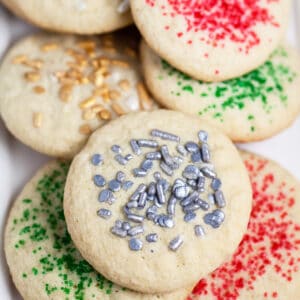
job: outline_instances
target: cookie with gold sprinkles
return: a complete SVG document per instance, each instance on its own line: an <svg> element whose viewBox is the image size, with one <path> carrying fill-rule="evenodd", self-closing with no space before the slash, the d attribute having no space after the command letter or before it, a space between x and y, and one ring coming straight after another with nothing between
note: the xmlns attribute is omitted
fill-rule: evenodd
<svg viewBox="0 0 300 300"><path fill-rule="evenodd" d="M200 280L189 299L229 300L248 299L300 299L300 223L299 219L300 209L300 182L276 163L265 158L249 153L242 153L243 159L248 170L253 190L253 206L247 232L232 258L215 271L208 277Z"/></svg>
<svg viewBox="0 0 300 300"><path fill-rule="evenodd" d="M13 281L24 299L39 300L49 299L66 300L89 300L93 299L110 300L183 300L188 295L188 290L180 290L170 294L158 295L143 295L118 286L98 273L83 259L73 243L68 233L64 217L63 206L63 199L64 189L69 163L58 161L53 161L40 169L24 188L15 202L10 212L5 231L5 253Z"/></svg>
<svg viewBox="0 0 300 300"><path fill-rule="evenodd" d="M300 112L300 103L299 99L300 91L300 58L298 52L285 44L276 49L265 63L256 69L240 77L217 83L208 83L194 79L174 68L152 51L144 41L141 46L141 55L145 80L150 91L161 104L166 107L198 116L209 121L218 127L234 141L245 142L264 139L273 135L286 128L293 122Z"/></svg>
<svg viewBox="0 0 300 300"><path fill-rule="evenodd" d="M19 0L0 0L5 5L14 13L25 20L35 25L48 30L62 32L85 34L92 34L110 32L128 25L132 23L132 19L129 4L129 0L112 0L108 1L104 0L77 0L67 1L53 0L49 1L29 0L25 1Z"/></svg>
<svg viewBox="0 0 300 300"><path fill-rule="evenodd" d="M235 147L225 135L199 118L172 111L156 110L151 112L140 112L123 116L95 131L84 148L73 160L66 184L64 202L64 210L69 231L75 244L82 255L93 267L106 277L122 286L144 293L162 293L189 286L214 270L232 255L242 238L248 223L251 206L251 189L247 172Z"/></svg>
<svg viewBox="0 0 300 300"><path fill-rule="evenodd" d="M20 41L9 51L0 68L0 111L7 128L21 141L36 150L49 155L63 157L70 157L77 153L92 132L108 121L131 111L148 110L153 110L156 106L149 96L142 81L136 50L137 36L124 31L111 35L105 35L98 37L80 37L69 35L55 35L41 34L28 37Z"/></svg>
<svg viewBox="0 0 300 300"><path fill-rule="evenodd" d="M263 63L281 42L287 26L291 0L237 0L229 1L221 0L217 1L207 0L196 1L192 0L131 0L131 6L133 17L137 26L150 47L173 66L199 80L208 81L221 81L240 76L256 68Z"/></svg>

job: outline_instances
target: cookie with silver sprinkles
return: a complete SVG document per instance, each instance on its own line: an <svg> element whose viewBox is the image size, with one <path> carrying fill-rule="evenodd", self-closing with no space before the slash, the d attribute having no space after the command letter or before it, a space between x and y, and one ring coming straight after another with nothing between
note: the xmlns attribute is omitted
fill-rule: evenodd
<svg viewBox="0 0 300 300"><path fill-rule="evenodd" d="M300 183L294 176L276 163L266 158L253 154L243 152L242 156L250 176L253 190L253 206L247 231L233 257L210 275L199 282L188 299L218 300L229 299L233 300L244 299L289 299L293 300L300 299L300 223L299 219L300 211Z"/></svg>
<svg viewBox="0 0 300 300"><path fill-rule="evenodd" d="M145 80L149 89L158 101L165 107L198 116L209 121L219 128L233 140L239 142L248 142L268 138L291 125L300 112L300 103L299 99L300 91L300 58L297 51L286 45L279 46L264 64L251 72L237 78L217 83L208 83L194 79L174 68L152 51L144 41L141 45L141 55Z"/></svg>
<svg viewBox="0 0 300 300"><path fill-rule="evenodd" d="M0 0L1 4L2 3L14 13L25 20L35 25L45 29L53 31L83 34L90 34L110 32L128 25L132 23L132 19L129 4L129 0L79 0L67 1L53 0L49 1L29 0L25 1L19 0Z"/></svg>
<svg viewBox="0 0 300 300"><path fill-rule="evenodd" d="M137 43L137 38L126 31L122 31L114 34L95 37L80 37L69 35L52 35L44 33L28 37L20 41L9 51L0 68L0 109L1 115L7 127L17 138L37 151L53 156L66 157L71 157L77 153L94 130L112 119L131 111L150 110L156 107L146 90L142 81L136 49Z"/></svg>
<svg viewBox="0 0 300 300"><path fill-rule="evenodd" d="M96 131L83 149L73 160L67 180L64 201L64 210L69 231L75 244L82 255L94 268L106 277L122 286L141 292L150 293L162 293L189 286L215 269L233 253L241 240L248 223L251 206L251 187L245 167L236 149L229 139L219 131L198 118L178 112L163 110L157 110L152 112L142 112L129 114L111 122Z"/></svg>
<svg viewBox="0 0 300 300"><path fill-rule="evenodd" d="M205 0L198 1L192 0L131 0L131 10L136 24L150 47L173 66L199 80L217 82L240 76L256 68L264 62L280 43L287 28L291 0L239 0L229 1L221 0L217 1Z"/></svg>
<svg viewBox="0 0 300 300"><path fill-rule="evenodd" d="M173 293L161 295L144 295L121 287L108 280L103 276L95 271L82 257L71 240L65 223L62 203L65 183L69 164L61 161L53 161L40 169L24 188L13 205L8 218L5 233L5 254L13 281L24 299L37 300L59 300L63 299L86 300L94 299L109 300L183 300L188 295L188 290L180 290Z"/></svg>

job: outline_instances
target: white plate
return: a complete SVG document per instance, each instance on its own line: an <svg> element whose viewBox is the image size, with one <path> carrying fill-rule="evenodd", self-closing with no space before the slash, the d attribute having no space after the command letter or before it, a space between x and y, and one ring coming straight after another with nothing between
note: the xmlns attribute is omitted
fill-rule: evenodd
<svg viewBox="0 0 300 300"><path fill-rule="evenodd" d="M37 169L49 159L45 156L38 154L17 141L4 129L3 125L0 120L0 191L2 207L0 211L1 232L3 237L3 230L7 213L12 202L20 191L22 187L32 176ZM300 117L294 124L294 125L280 134L263 142L241 145L242 148L261 154L278 162L292 173L300 180ZM0 7L0 58L10 42L14 41L29 32L37 30L8 14ZM0 241L1 251L0 292L0 300L18 300L20 298L10 279L4 258L3 247L3 238ZM300 27L297 31L296 19L300 25L300 5L299 0L295 0L295 8L292 13L290 26L287 37L290 43L300 49ZM296 10L296 4L298 4L298 8Z"/></svg>

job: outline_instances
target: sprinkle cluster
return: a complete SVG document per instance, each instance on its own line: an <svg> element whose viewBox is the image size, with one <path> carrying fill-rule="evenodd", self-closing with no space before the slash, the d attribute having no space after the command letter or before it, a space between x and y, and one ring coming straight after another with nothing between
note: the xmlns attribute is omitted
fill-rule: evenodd
<svg viewBox="0 0 300 300"><path fill-rule="evenodd" d="M232 260L226 263L206 279L202 279L194 289L194 295L209 295L215 299L219 300L230 299L240 299L240 293L245 290L250 292L254 290L256 280L263 276L271 273L279 277L282 281L286 282L286 287L288 290L288 283L299 279L300 255L300 222L297 223L290 218L290 210L294 208L295 202L295 189L289 182L285 182L280 176L272 172L268 160L252 157L245 159L246 166L249 172L253 189L253 207L248 230L233 257ZM285 299L278 289L270 290L267 286L258 299Z"/></svg>
<svg viewBox="0 0 300 300"><path fill-rule="evenodd" d="M122 148L118 145L112 145L111 150L115 159L121 166L125 166L135 156L145 155L142 163L131 170L134 177L142 178L153 174L153 180L148 184L142 183L137 186L123 207L123 220L115 219L114 225L111 229L111 233L121 238L129 238L129 248L134 251L142 250L143 246L143 235L148 243L157 242L159 235L155 232L146 232L146 223L151 222L160 227L168 229L175 227L176 210L181 209L184 215L183 220L188 223L194 221L199 222L198 213L203 214L203 222L213 228L219 228L225 220L225 215L222 209L227 205L221 187L223 182L218 178L211 161L211 155L208 144L208 135L206 131L200 130L198 134L199 142L189 141L184 144L180 144L180 136L154 128L151 132L152 139L141 138L130 141L132 152L122 156ZM101 189L97 200L103 205L97 212L98 216L106 220L110 219L114 215L109 208L117 199L116 194L122 189L126 191L134 187L134 182L127 180L125 173L119 170L113 179L107 180L100 174L95 174L93 178L94 184ZM177 235L169 243L169 250L176 251L183 243L183 236ZM91 163L96 166L100 165L105 161L101 154L94 154L91 159ZM201 237L206 233L201 223L194 226L195 235ZM172 177L175 171L183 165L182 177L178 177L173 181ZM161 139L175 143L171 150L165 143L160 144ZM151 172L156 163L161 172ZM144 155L142 149L150 149ZM206 192L210 192L205 200ZM177 155L171 155L174 151Z"/></svg>
<svg viewBox="0 0 300 300"><path fill-rule="evenodd" d="M41 56L45 56L52 52L55 57L57 51L63 50L66 56L69 60L61 69L53 72L49 75L47 71L53 69L52 65L53 59L45 60L36 58L31 58L26 55L21 54L13 58L12 63L23 66L29 70L24 72L24 80L31 84L33 92L37 94L43 94L47 92L42 83L45 75L51 78L46 78L48 82L53 82L53 86L58 88L57 92L60 100L67 105L72 100L79 89L85 90L86 89L90 90L90 95L82 99L78 107L82 114L82 123L79 128L80 133L86 135L91 133L95 125L91 125L97 120L99 124L113 118L139 109L144 110L151 110L153 103L141 81L134 82L125 78L121 78L125 70L136 69L135 61L137 56L135 45L124 46L121 50L116 43L113 35L105 35L98 39L79 39L69 48L55 42L43 43L40 47ZM33 112L33 127L40 128L43 124L44 115L40 112Z"/></svg>
<svg viewBox="0 0 300 300"><path fill-rule="evenodd" d="M270 27L279 27L280 25L270 13L267 7L262 7L260 0L236 0L230 1L208 0L194 1L196 0L167 0L165 5L159 5L163 1L151 0L143 0L151 7L158 7L161 11L162 16L168 16L169 18L182 17L185 21L185 28L177 33L177 38L183 38L185 34L190 32L195 33L203 32L207 33L207 37L201 36L200 41L208 45L215 47L224 47L227 39L237 44L239 50L248 53L250 49L260 43L260 38L256 31L256 27L262 25ZM279 2L279 0L266 1L268 6ZM169 30L171 25L167 24L164 30ZM185 41L189 44L194 42L192 39ZM206 57L210 54L206 53L203 55Z"/></svg>
<svg viewBox="0 0 300 300"><path fill-rule="evenodd" d="M169 65L166 61L161 60L161 67L163 71L159 74L158 79L163 80L167 77L172 77L177 81L170 93L178 98L187 94L195 95L199 100L204 99L216 99L212 103L203 108L199 113L200 116L210 114L212 117L220 122L224 122L224 113L228 110L242 110L247 109L247 103L258 102L266 114L270 114L274 106L273 102L268 101L269 96L276 97L277 102L282 105L286 105L288 100L287 93L287 86L293 82L297 75L284 61L288 59L288 55L284 48L278 48L263 65L251 72L237 78L217 83L208 83L192 79L192 78ZM250 113L247 117L250 131L256 131L252 123L256 116Z"/></svg>
<svg viewBox="0 0 300 300"><path fill-rule="evenodd" d="M16 251L22 251L26 246L33 245L34 249L30 255L35 264L30 271L22 273L23 280L30 280L34 278L44 285L44 292L48 297L53 298L57 292L63 293L65 299L74 299L79 300L95 298L99 296L90 293L89 288L94 288L102 293L111 294L113 291L113 283L107 280L100 274L96 273L90 265L84 260L76 249L67 231L62 204L65 183L69 165L64 163L60 163L40 179L36 187L37 199L24 198L22 201L23 211L21 215L13 220L12 228L12 232L18 235L19 239L14 246ZM56 281L48 281L45 276L46 274L57 275Z"/></svg>

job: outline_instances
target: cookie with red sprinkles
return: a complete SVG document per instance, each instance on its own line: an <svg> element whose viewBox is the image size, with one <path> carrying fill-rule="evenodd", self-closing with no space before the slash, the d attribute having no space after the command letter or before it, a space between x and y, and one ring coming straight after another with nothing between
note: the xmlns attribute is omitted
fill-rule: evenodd
<svg viewBox="0 0 300 300"><path fill-rule="evenodd" d="M253 207L247 232L231 260L221 266L208 277L200 280L188 299L232 300L241 299L291 299L295 300L300 298L300 223L299 219L300 209L300 182L276 163L262 157L248 153L241 153L252 182L253 194Z"/></svg>
<svg viewBox="0 0 300 300"><path fill-rule="evenodd" d="M188 0L131 0L131 6L134 19L143 36L148 43L158 54L172 65L182 71L197 79L207 81L220 81L239 76L256 68L264 62L279 43L286 29L290 4L291 0L204 0L200 1Z"/></svg>

